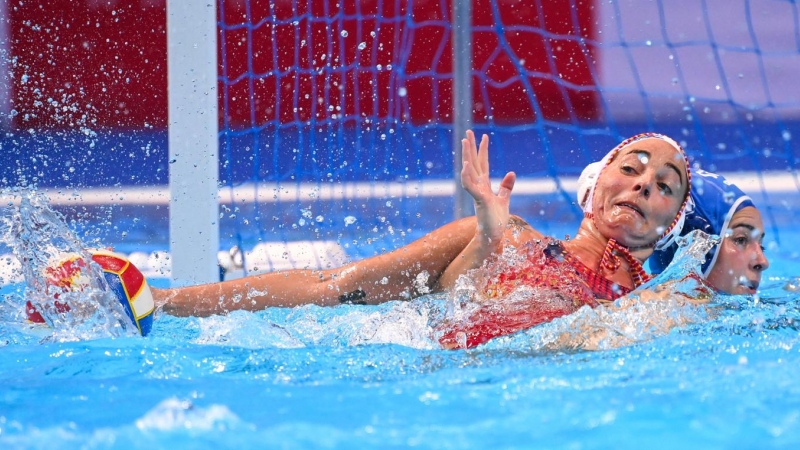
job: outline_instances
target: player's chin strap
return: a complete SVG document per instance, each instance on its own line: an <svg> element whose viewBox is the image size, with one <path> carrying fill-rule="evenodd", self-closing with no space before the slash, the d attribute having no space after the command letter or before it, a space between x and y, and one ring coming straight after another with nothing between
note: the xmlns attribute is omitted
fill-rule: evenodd
<svg viewBox="0 0 800 450"><path fill-rule="evenodd" d="M620 268L621 264L620 257L624 258L628 264L628 271L632 279L635 288L650 280L650 275L646 273L640 261L630 253L628 248L620 244L615 239L609 239L600 262L601 267L605 268L612 272L614 272Z"/></svg>
<svg viewBox="0 0 800 450"><path fill-rule="evenodd" d="M640 261L630 253L628 248L620 244L614 239L609 239L600 261L600 267L614 273L621 267L621 257L628 263L628 272L632 279L635 288L650 280L651 276L647 274ZM594 214L586 212L584 216L594 221Z"/></svg>
<svg viewBox="0 0 800 450"><path fill-rule="evenodd" d="M619 269L621 263L619 258L620 254L628 263L629 267L629 273L634 283L634 287L637 287L653 278L644 270L641 262L631 254L628 248L620 244L613 239L609 239L601 261L601 266L613 272ZM657 250L663 249L669 247L680 234L685 222L688 211L692 211L695 206L691 196L687 196L676 217L666 230L659 240L652 245ZM594 217L592 213L584 213L585 217L590 217L594 222Z"/></svg>
<svg viewBox="0 0 800 450"><path fill-rule="evenodd" d="M688 196L685 200L678 214L661 238L655 243L654 248L656 250L662 250L671 246L680 235L682 231L689 213L693 212L696 205L692 197Z"/></svg>

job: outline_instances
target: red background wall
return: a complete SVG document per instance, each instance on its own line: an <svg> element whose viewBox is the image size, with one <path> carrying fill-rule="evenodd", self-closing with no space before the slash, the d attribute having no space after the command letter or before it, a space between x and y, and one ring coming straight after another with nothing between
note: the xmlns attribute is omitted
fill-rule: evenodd
<svg viewBox="0 0 800 450"><path fill-rule="evenodd" d="M315 98L324 96L345 115L355 118L356 110L374 117L406 117L417 124L429 121L449 122L451 103L449 4L436 1L355 0L298 2L275 0L272 13L267 0L251 0L247 9L243 0L223 0L220 9L226 66L219 71L226 81L220 82L221 123L231 126L251 126L277 120L283 122L330 119L330 112L318 106ZM16 127L91 128L163 128L167 125L166 20L165 0L74 0L8 4L9 49L12 57L11 99ZM581 46L575 30L590 40L594 34L591 0L494 0L474 1L474 68L486 77L474 77L476 121L481 122L490 114L497 123L537 120L513 59L495 49L504 44L524 63L526 76L546 119L568 120L571 110L578 119L594 119L598 114L589 63L592 58L590 46ZM330 69L321 54L337 56L340 69ZM374 71L373 58L380 65L393 64L393 70ZM504 25L501 43L495 30L496 21ZM238 27L248 16L256 28ZM262 74L252 85L246 73ZM407 88L406 98L395 95L400 86ZM355 49L360 41L368 43L364 52ZM405 20L410 7L414 25ZM333 82L345 87L342 91L330 87ZM305 38L306 44L298 49L295 44ZM570 90L561 79L579 88ZM356 15L369 17L358 23ZM248 53L254 54L249 67ZM310 93L309 98L295 93ZM340 39L343 30L349 36ZM266 20L273 13L276 20Z"/></svg>

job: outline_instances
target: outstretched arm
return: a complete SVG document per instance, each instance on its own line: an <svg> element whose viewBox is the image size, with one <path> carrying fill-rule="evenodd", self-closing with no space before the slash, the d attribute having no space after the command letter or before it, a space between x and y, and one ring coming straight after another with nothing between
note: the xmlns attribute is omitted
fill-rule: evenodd
<svg viewBox="0 0 800 450"><path fill-rule="evenodd" d="M453 288L459 275L479 266L490 256L500 252L508 239L509 207L510 196L516 180L515 172L508 172L502 180L497 195L492 190L489 173L489 140L487 135L483 135L480 144L480 148L476 145L475 134L468 129L466 139L462 139L462 169L461 176L462 186L474 199L477 223L472 239L466 247L446 269L440 280L441 286L446 289ZM531 237L541 236L530 228Z"/></svg>
<svg viewBox="0 0 800 450"><path fill-rule="evenodd" d="M155 300L167 313L180 316L204 316L223 313L233 310L261 310L268 307L287 307L311 304L330 306L340 304L342 300L372 304L404 298L409 298L440 290L439 278L447 266L467 245L474 233L476 222L475 217L469 217L448 224L405 246L391 252L355 262L339 268L324 270L293 270L268 273L217 283L170 289L152 289Z"/></svg>

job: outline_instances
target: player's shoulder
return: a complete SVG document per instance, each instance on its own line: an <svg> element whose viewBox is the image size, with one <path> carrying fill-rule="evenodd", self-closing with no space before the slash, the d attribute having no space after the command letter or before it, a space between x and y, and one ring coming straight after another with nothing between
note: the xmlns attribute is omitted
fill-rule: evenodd
<svg viewBox="0 0 800 450"><path fill-rule="evenodd" d="M532 227L529 223L519 216L515 215L510 215L509 220L509 226L506 233L507 237L517 243L524 243L536 239L540 239L544 237L542 233Z"/></svg>

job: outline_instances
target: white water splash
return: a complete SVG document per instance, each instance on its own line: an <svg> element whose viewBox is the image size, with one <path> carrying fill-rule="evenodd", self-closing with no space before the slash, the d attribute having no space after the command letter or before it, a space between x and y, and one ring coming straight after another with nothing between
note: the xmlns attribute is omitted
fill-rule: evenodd
<svg viewBox="0 0 800 450"><path fill-rule="evenodd" d="M215 404L204 408L196 406L189 400L180 400L174 396L163 401L136 421L136 427L142 431L162 431L185 430L208 431L225 431L245 425L237 415L232 412L224 405Z"/></svg>
<svg viewBox="0 0 800 450"><path fill-rule="evenodd" d="M718 242L718 238L696 231L678 240L679 248L674 259L665 271L630 294L612 303L592 309L586 306L571 314L511 336L497 338L486 344L484 348L510 348L528 351L541 352L587 350L606 350L648 341L670 333L673 329L712 320L715 303L726 295L713 293L701 279L701 265L709 249Z"/></svg>
<svg viewBox="0 0 800 450"><path fill-rule="evenodd" d="M50 208L47 197L41 191L14 188L2 190L2 198L18 198L18 207L11 202L0 220L0 241L9 246L20 265L25 284L23 300L11 296L3 301L13 303L16 308L27 300L36 308L52 331L46 340L67 341L137 335L138 331L126 314L122 306L108 287L100 267L93 263L83 243L67 226L62 216ZM73 290L57 288L47 281L46 270L55 261L63 260L71 255L78 255L83 261L81 288ZM70 305L66 312L60 305Z"/></svg>

